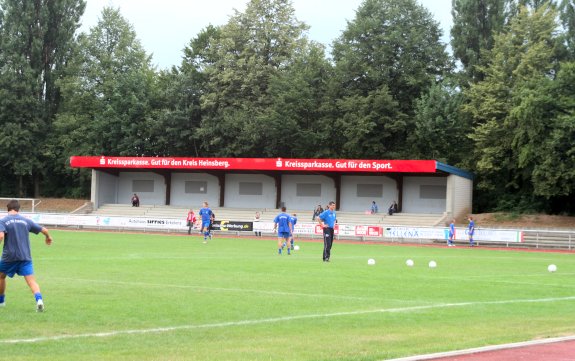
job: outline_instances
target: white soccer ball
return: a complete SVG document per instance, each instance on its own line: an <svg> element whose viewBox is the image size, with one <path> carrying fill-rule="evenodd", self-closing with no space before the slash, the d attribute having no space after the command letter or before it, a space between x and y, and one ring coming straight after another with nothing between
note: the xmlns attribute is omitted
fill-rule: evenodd
<svg viewBox="0 0 575 361"><path fill-rule="evenodd" d="M435 268L437 265L435 261L430 261L429 263L429 267L431 268Z"/></svg>
<svg viewBox="0 0 575 361"><path fill-rule="evenodd" d="M295 245L294 248L294 250L299 251L300 249L299 245Z"/></svg>
<svg viewBox="0 0 575 361"><path fill-rule="evenodd" d="M548 271L551 272L556 272L557 270L557 266L553 264L550 264L548 267Z"/></svg>
<svg viewBox="0 0 575 361"><path fill-rule="evenodd" d="M414 261L410 259L409 258L406 262L406 264L408 267L412 267L414 265Z"/></svg>
<svg viewBox="0 0 575 361"><path fill-rule="evenodd" d="M368 265L375 265L375 263L376 263L374 259L368 259Z"/></svg>

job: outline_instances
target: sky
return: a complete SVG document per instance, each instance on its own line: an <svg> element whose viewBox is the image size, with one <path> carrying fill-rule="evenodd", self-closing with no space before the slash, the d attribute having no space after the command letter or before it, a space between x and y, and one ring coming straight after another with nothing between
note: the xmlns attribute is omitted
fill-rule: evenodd
<svg viewBox="0 0 575 361"><path fill-rule="evenodd" d="M234 9L243 12L249 0L86 0L86 10L82 19L81 31L87 32L97 24L103 8L109 6L120 9L122 16L133 26L139 40L148 54L153 54L152 63L162 70L181 63L182 51L192 38L208 25L224 25L234 13ZM346 27L347 23L355 18L355 12L364 0L292 0L296 18L310 26L307 37L328 46L339 36ZM449 43L449 30L452 24L451 13L451 0L416 0L430 11L443 30L443 42Z"/></svg>

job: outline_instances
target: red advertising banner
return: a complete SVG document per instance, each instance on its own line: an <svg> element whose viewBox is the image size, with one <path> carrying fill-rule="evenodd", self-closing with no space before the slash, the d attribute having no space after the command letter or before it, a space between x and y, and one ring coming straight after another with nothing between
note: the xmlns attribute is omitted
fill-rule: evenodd
<svg viewBox="0 0 575 361"><path fill-rule="evenodd" d="M361 226L355 226L355 236L381 237L383 234L383 228L380 226L363 226L359 225Z"/></svg>
<svg viewBox="0 0 575 361"><path fill-rule="evenodd" d="M72 168L112 168L135 169L156 169L161 168L165 169L214 170L252 170L303 171L344 172L367 172L371 173L386 172L413 172L434 173L436 169L436 161L432 160L360 160L338 159L299 159L277 158L193 158L171 157L122 157L100 156L72 156L69 161Z"/></svg>

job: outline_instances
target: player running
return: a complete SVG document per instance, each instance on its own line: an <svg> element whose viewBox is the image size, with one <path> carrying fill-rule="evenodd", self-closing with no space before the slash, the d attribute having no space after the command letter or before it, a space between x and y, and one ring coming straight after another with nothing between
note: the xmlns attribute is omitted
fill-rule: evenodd
<svg viewBox="0 0 575 361"><path fill-rule="evenodd" d="M290 217L290 221L292 225L292 231L290 234L290 246L291 250L294 250L294 236L293 231L295 230L295 226L297 222L297 215L296 213L292 213L294 214Z"/></svg>
<svg viewBox="0 0 575 361"><path fill-rule="evenodd" d="M2 256L0 262L0 307L5 307L6 276L11 278L16 274L23 277L34 295L36 302L36 311L43 312L45 308L40 288L35 278L31 253L29 233L42 233L45 237L45 242L47 246L51 245L53 241L47 229L37 224L33 221L20 215L20 203L16 200L11 200L7 205L8 214L4 218L0 219L0 243L4 241Z"/></svg>
<svg viewBox="0 0 575 361"><path fill-rule="evenodd" d="M201 218L201 228L204 235L204 239L203 243L207 243L208 236L211 241L212 237L212 236L210 232L210 224L211 226L213 212L211 210L208 206L208 202L204 200L203 205L204 206L200 209L198 213Z"/></svg>
<svg viewBox="0 0 575 361"><path fill-rule="evenodd" d="M288 242L293 231L293 225L291 222L291 217L286 213L286 208L285 206L281 208L282 212L277 215L274 219L274 233L277 229L278 235L278 254L282 256L282 250L284 245ZM289 244L287 250L288 255L291 255Z"/></svg>

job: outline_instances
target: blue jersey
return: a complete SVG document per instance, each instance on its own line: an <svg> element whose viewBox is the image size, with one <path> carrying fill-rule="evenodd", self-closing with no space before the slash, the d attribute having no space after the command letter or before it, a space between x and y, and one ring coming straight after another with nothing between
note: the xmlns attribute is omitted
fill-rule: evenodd
<svg viewBox="0 0 575 361"><path fill-rule="evenodd" d="M210 223L211 219L211 217L213 213L210 208L206 207L207 208L201 208L198 213L200 216L202 220L202 223Z"/></svg>
<svg viewBox="0 0 575 361"><path fill-rule="evenodd" d="M470 220L468 228L468 233L471 235L475 234L474 233L474 221L472 220Z"/></svg>
<svg viewBox="0 0 575 361"><path fill-rule="evenodd" d="M449 232L451 236L454 236L455 234L455 227L454 223L451 223L449 227Z"/></svg>
<svg viewBox="0 0 575 361"><path fill-rule="evenodd" d="M292 225L292 227L296 227L295 226L297 222L297 217L293 216L290 216L290 222Z"/></svg>
<svg viewBox="0 0 575 361"><path fill-rule="evenodd" d="M319 215L319 217L328 227L333 228L335 227L336 219L336 212L328 209L323 212Z"/></svg>
<svg viewBox="0 0 575 361"><path fill-rule="evenodd" d="M276 223L278 228L278 233L287 232L288 234L291 230L289 225L291 224L293 225L291 222L291 218L288 214L282 212L282 213L278 214L274 219L274 223Z"/></svg>
<svg viewBox="0 0 575 361"><path fill-rule="evenodd" d="M30 232L37 234L42 230L42 227L33 221L18 214L10 214L0 220L0 232L5 232L4 244L1 261L5 262L26 261L32 261L31 254L29 236Z"/></svg>

